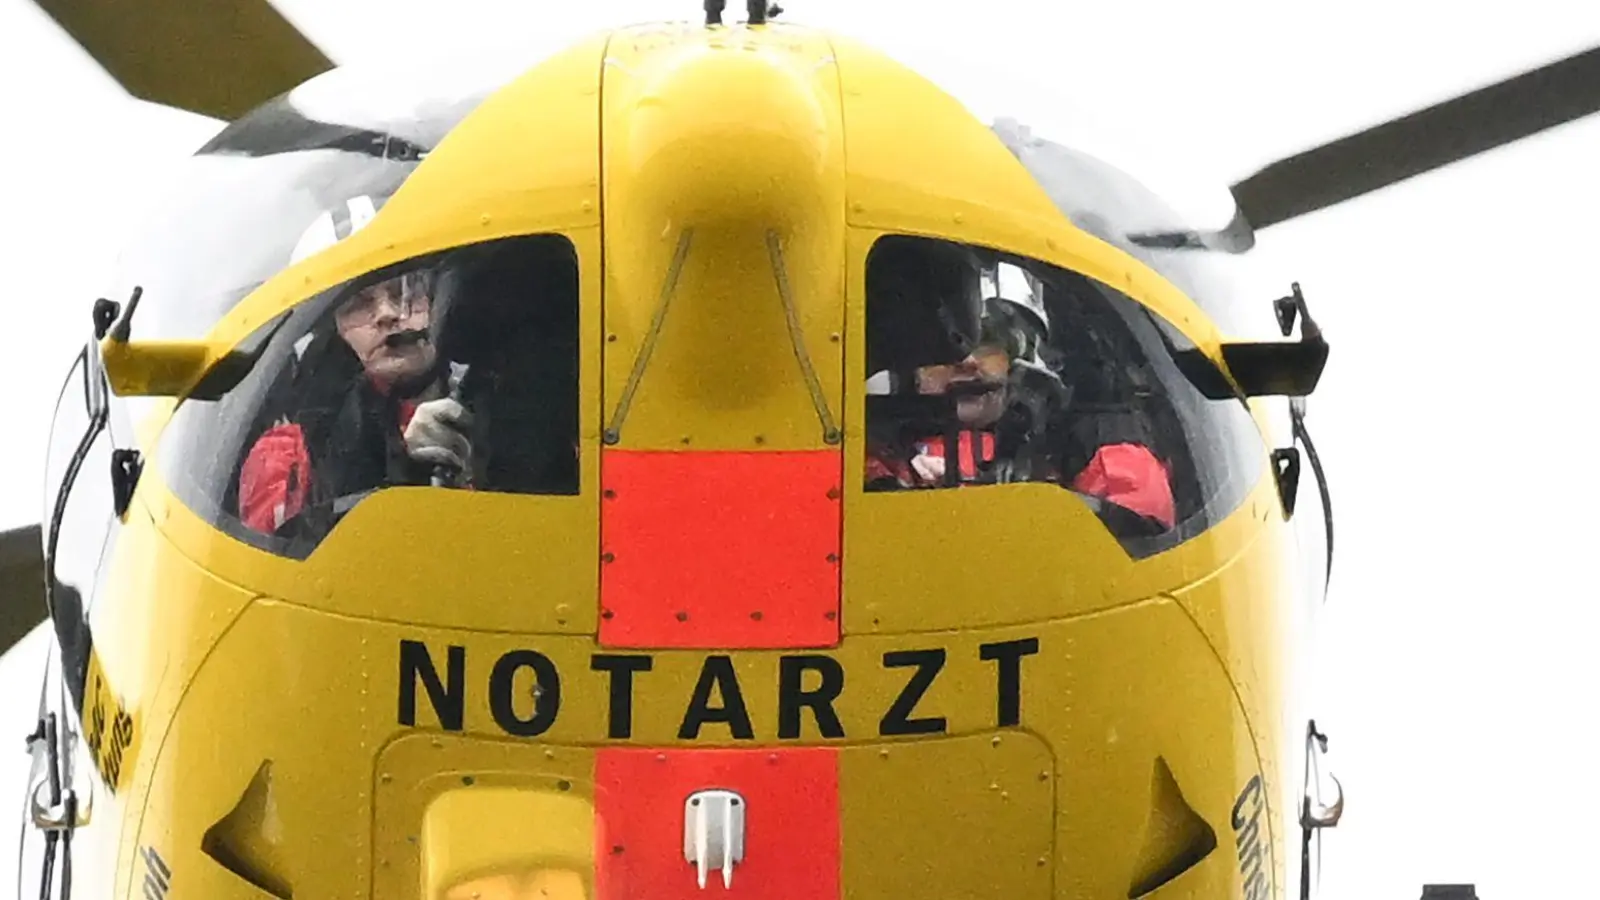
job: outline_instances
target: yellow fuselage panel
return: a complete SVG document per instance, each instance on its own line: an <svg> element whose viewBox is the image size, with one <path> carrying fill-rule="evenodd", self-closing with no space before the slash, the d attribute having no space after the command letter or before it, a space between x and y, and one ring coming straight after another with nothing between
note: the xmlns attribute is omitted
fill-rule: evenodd
<svg viewBox="0 0 1600 900"><path fill-rule="evenodd" d="M84 859L116 859L117 867L85 875L84 890L115 876L117 897L138 894L141 875L135 863L141 819L149 805L163 806L167 795L151 791L155 761L164 755L174 725L199 719L187 713L182 702L194 679L253 599L251 594L218 579L164 538L142 506L134 505L121 529L105 581L107 593L94 604L89 621L96 640L89 663L82 711L86 750L99 781L82 793L94 795L92 823L74 836L74 852ZM274 652L267 645L251 649L241 661L247 663Z"/></svg>
<svg viewBox="0 0 1600 900"><path fill-rule="evenodd" d="M204 833L232 811L264 762L271 761L272 833L282 834L278 876L306 895L362 893L369 871L398 895L416 876L430 802L463 784L531 791L563 779L578 794L591 789L595 755L611 748L836 747L841 753L839 808L846 896L871 896L873 885L922 884L929 859L974 888L997 872L961 864L952 851L966 825L940 828L941 805L994 794L992 815L1003 819L1006 801L1055 809L1027 826L1053 861L1058 896L1097 896L1126 889L1152 815L1151 780L1159 758L1181 789L1183 800L1218 832L1219 850L1203 881L1222 886L1236 877L1228 824L1236 798L1257 772L1255 747L1225 670L1189 616L1170 600L1159 599L1119 611L1019 628L927 636L861 636L828 653L643 653L651 667L634 675L620 705L615 673L595 660L614 658L587 639L446 632L334 616L272 601L257 601L219 641L163 743L138 757L152 792L139 837L221 896L242 896L201 849ZM982 762L999 744L1036 741L1040 752L993 764ZM883 766L925 742L944 747L923 766ZM836 690L819 701L807 694L827 670L839 673ZM552 836L539 852L572 853L568 836ZM326 864L329 846L341 847L339 867ZM696 696L709 671L716 689Z"/></svg>

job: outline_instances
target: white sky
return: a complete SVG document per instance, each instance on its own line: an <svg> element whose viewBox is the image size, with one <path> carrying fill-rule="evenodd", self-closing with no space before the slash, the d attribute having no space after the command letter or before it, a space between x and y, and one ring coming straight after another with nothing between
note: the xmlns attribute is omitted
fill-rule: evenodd
<svg viewBox="0 0 1600 900"><path fill-rule="evenodd" d="M1587 782L1595 705L1593 519L1600 502L1586 429L1600 291L1591 280L1600 234L1600 120L1578 123L1263 235L1262 260L1301 283L1334 348L1323 384L1311 402L1311 426L1329 469L1337 520L1336 571L1323 652L1321 721L1349 801L1343 825L1325 838L1324 896L1354 900L1418 897L1423 882L1475 881L1484 899L1567 895L1586 881L1594 792ZM1315 6L1272 2L1052 2L910 3L903 0L791 0L787 19L848 26L873 41L906 9L921 37L1023 68L1150 148L1235 179L1274 158L1600 42L1600 5L1558 0L1504 4L1345 2ZM38 520L48 418L71 351L83 339L114 243L170 167L216 130L213 122L131 101L26 0L0 0L0 214L12 327L0 331L0 368L14 384L0 441L0 529ZM496 35L579 33L605 23L698 16L699 0L563 3L519 0L278 0L278 5L337 60L392 59Z"/></svg>

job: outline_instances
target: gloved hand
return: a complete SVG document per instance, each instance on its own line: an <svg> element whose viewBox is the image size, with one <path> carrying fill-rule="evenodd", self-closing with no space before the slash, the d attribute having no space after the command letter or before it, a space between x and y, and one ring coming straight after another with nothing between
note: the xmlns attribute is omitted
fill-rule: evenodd
<svg viewBox="0 0 1600 900"><path fill-rule="evenodd" d="M404 439L409 455L419 462L436 465L448 465L464 471L471 456L471 445L465 433L470 427L472 420L470 412L456 400L448 397L419 404L404 432Z"/></svg>
<svg viewBox="0 0 1600 900"><path fill-rule="evenodd" d="M943 482L946 470L946 461L944 457L926 453L920 453L911 459L910 465L915 475L925 484L938 484Z"/></svg>

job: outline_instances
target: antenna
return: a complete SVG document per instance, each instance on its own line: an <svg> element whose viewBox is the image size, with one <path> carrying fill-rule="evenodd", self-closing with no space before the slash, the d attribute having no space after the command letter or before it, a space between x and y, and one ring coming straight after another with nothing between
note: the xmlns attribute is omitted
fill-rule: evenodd
<svg viewBox="0 0 1600 900"><path fill-rule="evenodd" d="M776 3L768 0L746 0L748 25L762 25L783 13L783 8ZM704 0L705 26L710 27L723 25L723 16L726 6L726 0Z"/></svg>

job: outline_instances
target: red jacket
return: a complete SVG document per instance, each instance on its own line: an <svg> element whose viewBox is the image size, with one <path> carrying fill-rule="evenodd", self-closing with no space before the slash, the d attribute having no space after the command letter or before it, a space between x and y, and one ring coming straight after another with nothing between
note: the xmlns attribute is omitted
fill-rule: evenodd
<svg viewBox="0 0 1600 900"><path fill-rule="evenodd" d="M281 423L267 430L252 447L241 469L239 489L239 515L245 526L269 535L301 512L308 498L312 479L312 465L301 427L293 423ZM417 406L411 400L400 403L400 429L405 429Z"/></svg>
<svg viewBox="0 0 1600 900"><path fill-rule="evenodd" d="M1100 498L1159 521L1168 528L1175 527L1176 515L1168 468L1146 446L1130 443L1101 445L1090 461L1071 483L1072 490ZM866 465L868 480L891 477L906 487L936 486L941 480L925 478L906 461L889 459L869 453ZM975 478L979 461L974 455L972 432L963 430L960 435L958 450L962 475L966 478ZM944 458L944 440L935 438L917 443L915 449L919 455ZM994 452L994 435L985 431L981 441L982 458L991 459Z"/></svg>

